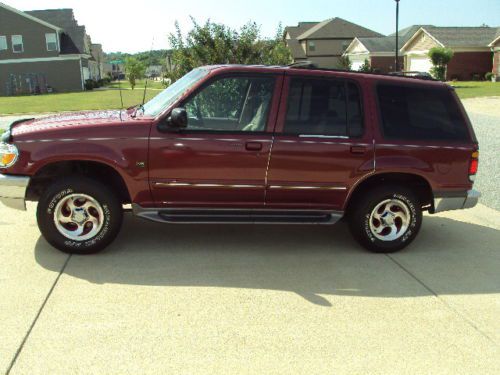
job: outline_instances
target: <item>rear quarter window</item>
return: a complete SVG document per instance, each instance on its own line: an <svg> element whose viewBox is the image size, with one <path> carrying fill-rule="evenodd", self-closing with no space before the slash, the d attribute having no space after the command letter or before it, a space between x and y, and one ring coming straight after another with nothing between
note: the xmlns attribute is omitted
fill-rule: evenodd
<svg viewBox="0 0 500 375"><path fill-rule="evenodd" d="M384 137L389 139L412 140L435 140L466 141L470 140L466 123L454 98L449 90L445 88L441 89L403 86L388 85L380 84L377 89Z"/></svg>

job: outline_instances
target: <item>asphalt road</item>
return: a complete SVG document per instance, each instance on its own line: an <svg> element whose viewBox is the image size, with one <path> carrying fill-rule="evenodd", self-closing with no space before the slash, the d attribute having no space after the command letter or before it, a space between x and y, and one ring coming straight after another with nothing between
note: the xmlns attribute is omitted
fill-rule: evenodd
<svg viewBox="0 0 500 375"><path fill-rule="evenodd" d="M472 210L426 217L420 236L407 250L393 255L379 255L366 252L351 239L344 224L333 226L246 226L216 225L170 226L142 221L128 215L118 240L103 253L93 256L69 256L52 249L38 233L32 204L24 214L1 206L0 235L0 373L21 374L315 374L500 374L499 348L500 338L500 213L481 205Z"/></svg>

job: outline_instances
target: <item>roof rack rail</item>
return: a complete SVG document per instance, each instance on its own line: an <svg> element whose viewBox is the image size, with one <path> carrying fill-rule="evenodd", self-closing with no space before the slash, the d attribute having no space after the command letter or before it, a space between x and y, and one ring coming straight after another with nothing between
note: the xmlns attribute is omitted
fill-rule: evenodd
<svg viewBox="0 0 500 375"><path fill-rule="evenodd" d="M364 74L380 76L403 77L413 79L436 81L431 75L425 72L402 71L385 73L373 72L365 72L350 70L339 69L329 68L321 68L316 64L310 61L300 61L288 65L287 67L293 69L306 69L323 71L338 72L342 72L358 74Z"/></svg>

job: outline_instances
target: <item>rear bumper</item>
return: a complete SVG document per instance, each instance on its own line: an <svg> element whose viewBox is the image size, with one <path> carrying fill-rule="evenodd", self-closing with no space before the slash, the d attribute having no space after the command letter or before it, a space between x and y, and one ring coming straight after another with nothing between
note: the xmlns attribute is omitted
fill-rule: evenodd
<svg viewBox="0 0 500 375"><path fill-rule="evenodd" d="M25 176L20 176L6 175L0 174L0 202L7 206L11 208L22 210L26 210L26 205L25 201L26 195L26 191L29 184L30 178Z"/></svg>
<svg viewBox="0 0 500 375"><path fill-rule="evenodd" d="M481 195L479 191L475 190L468 190L466 196L452 197L438 197L434 198L434 202L433 213L436 213L446 211L471 208L477 205L479 199Z"/></svg>

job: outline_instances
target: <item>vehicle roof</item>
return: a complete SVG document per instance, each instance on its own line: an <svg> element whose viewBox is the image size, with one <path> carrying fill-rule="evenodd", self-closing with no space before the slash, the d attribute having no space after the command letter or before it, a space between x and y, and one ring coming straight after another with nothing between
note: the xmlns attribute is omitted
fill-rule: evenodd
<svg viewBox="0 0 500 375"><path fill-rule="evenodd" d="M310 67L284 66L254 65L224 64L216 65L204 66L203 68L215 71L223 70L230 72L277 73L285 73L291 75L326 77L336 77L351 78L357 80L361 79L371 81L381 81L391 83L405 84L412 83L437 87L450 86L442 82L423 79L419 77L415 77L374 73L366 73L362 72Z"/></svg>

